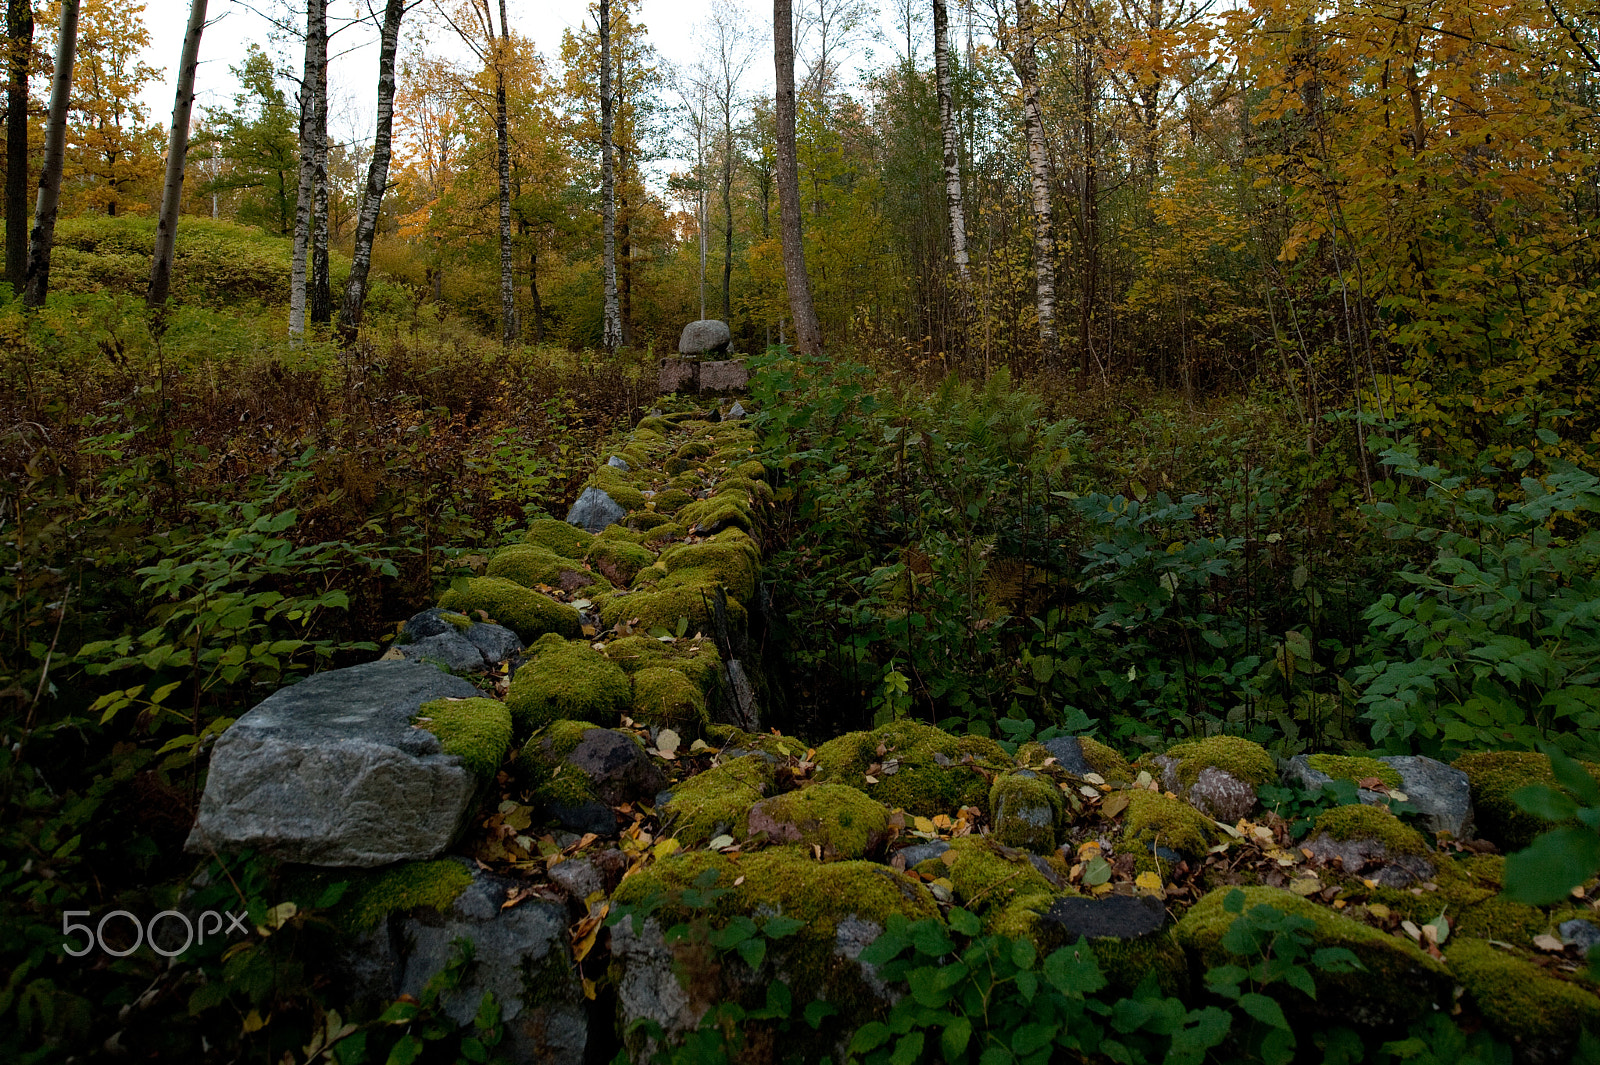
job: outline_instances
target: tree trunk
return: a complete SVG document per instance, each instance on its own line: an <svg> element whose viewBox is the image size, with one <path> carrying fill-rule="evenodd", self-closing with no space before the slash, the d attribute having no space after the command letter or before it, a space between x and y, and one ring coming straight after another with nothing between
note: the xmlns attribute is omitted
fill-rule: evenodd
<svg viewBox="0 0 1600 1065"><path fill-rule="evenodd" d="M604 278L603 309L603 346L609 351L615 351L622 343L617 287L615 232L616 216L612 138L613 128L611 82L610 15L609 0L600 0L599 24L600 46L600 96L601 118L603 274Z"/></svg>
<svg viewBox="0 0 1600 1065"><path fill-rule="evenodd" d="M312 238L315 191L315 119L321 66L317 57L326 55L326 0L308 0L305 53L300 90L299 167L291 277L289 333L291 337L303 336L306 324L308 293L308 254Z"/></svg>
<svg viewBox="0 0 1600 1065"><path fill-rule="evenodd" d="M731 190L733 175L734 137L731 103L732 85L724 85L724 131L722 181L722 202L724 215L722 289L722 319L731 325L731 261L733 246L733 219L731 201Z"/></svg>
<svg viewBox="0 0 1600 1065"><path fill-rule="evenodd" d="M516 342L518 335L515 301L511 220L510 163L507 93L504 66L510 46L505 0L500 0L500 38L498 47L493 40L489 42L495 65L495 124L497 147L501 316L501 338L503 346L509 347ZM486 24L492 27L488 6L485 2Z"/></svg>
<svg viewBox="0 0 1600 1065"><path fill-rule="evenodd" d="M780 225L785 275L791 314L795 324L797 349L804 355L819 355L822 348L820 327L812 300L805 264L802 236L796 138L796 99L794 83L794 54L792 0L774 0L774 49L776 84L776 138Z"/></svg>
<svg viewBox="0 0 1600 1065"><path fill-rule="evenodd" d="M538 257L537 250L530 249L529 256L529 278L533 320L533 343L542 344L544 339L542 322L543 312L542 303L537 281Z"/></svg>
<svg viewBox="0 0 1600 1065"><path fill-rule="evenodd" d="M633 342L632 299L633 268L633 248L631 240L632 202L629 197L629 187L631 134L626 119L628 98L624 73L624 51L619 45L614 58L615 74L613 102L613 145L616 157L614 184L616 203L615 227L617 238L616 262L619 303L619 333L622 345L629 348Z"/></svg>
<svg viewBox="0 0 1600 1065"><path fill-rule="evenodd" d="M165 178L147 297L147 306L153 308L164 305L168 297L188 146L190 120L194 95L194 81L208 0L193 0L181 54L169 142Z"/></svg>
<svg viewBox="0 0 1600 1065"><path fill-rule="evenodd" d="M970 284L970 272L965 230L958 133L954 118L951 82L951 59L948 35L948 17L946 0L933 0L935 62L938 100L942 133L950 236L953 259L963 290Z"/></svg>
<svg viewBox="0 0 1600 1065"><path fill-rule="evenodd" d="M353 346L362 317L372 250L383 197L386 189L391 153L391 137L395 88L395 63L400 23L406 7L406 0L387 0L381 32L376 124L373 151L357 222L350 274L343 298L338 325L340 335L345 347Z"/></svg>
<svg viewBox="0 0 1600 1065"><path fill-rule="evenodd" d="M1094 312L1098 297L1099 252L1098 179L1095 96L1097 92L1094 64L1097 50L1092 39L1086 38L1082 46L1081 109L1081 135L1084 155L1081 188L1081 229L1084 243L1079 298L1079 324L1080 370L1086 374L1093 349L1093 332Z"/></svg>
<svg viewBox="0 0 1600 1065"><path fill-rule="evenodd" d="M24 305L30 307L42 307L48 292L49 272L63 170L67 117L76 44L79 0L63 0L60 14L59 35L47 124L43 164L29 245L28 260L24 280Z"/></svg>
<svg viewBox="0 0 1600 1065"><path fill-rule="evenodd" d="M1055 293L1054 242L1049 180L1049 163L1042 117L1036 57L1036 33L1031 0L1018 0L1018 53L1014 60L1024 99L1024 118L1035 234L1036 312L1038 322L1042 365L1053 366L1059 351L1055 321Z"/></svg>
<svg viewBox="0 0 1600 1065"><path fill-rule="evenodd" d="M28 211L29 141L27 116L29 104L28 80L34 28L31 0L10 0L8 7L8 40L9 46L7 124L7 172L5 198L6 279L12 283L14 292L21 292L27 268L28 250Z"/></svg>
<svg viewBox="0 0 1600 1065"><path fill-rule="evenodd" d="M313 216L309 295L310 319L313 325L327 325L331 322L332 304L329 259L330 227L328 173L327 164L329 149L328 126L328 87L326 45L326 34L321 37L321 54L317 57L318 67L316 102L313 119L313 164L312 168Z"/></svg>

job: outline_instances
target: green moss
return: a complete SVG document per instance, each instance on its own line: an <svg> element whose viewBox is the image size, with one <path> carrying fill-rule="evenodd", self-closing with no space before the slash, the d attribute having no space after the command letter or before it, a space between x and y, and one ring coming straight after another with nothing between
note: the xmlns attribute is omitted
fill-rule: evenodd
<svg viewBox="0 0 1600 1065"><path fill-rule="evenodd" d="M694 494L703 488L703 483L699 475L691 470L673 476L668 483L670 487L678 489Z"/></svg>
<svg viewBox="0 0 1600 1065"><path fill-rule="evenodd" d="M370 872L339 871L339 876L351 884L333 913L337 926L348 931L365 932L374 929L391 914L425 908L441 912L448 909L472 882L472 873L462 861L454 858L405 863Z"/></svg>
<svg viewBox="0 0 1600 1065"><path fill-rule="evenodd" d="M526 644L547 633L555 633L565 636L578 636L580 629L579 615L575 609L507 579L495 577L468 578L464 590L450 589L438 601L443 609L459 611L473 617L481 610L488 618L513 630Z"/></svg>
<svg viewBox="0 0 1600 1065"><path fill-rule="evenodd" d="M1040 920L1040 916L1052 903L1054 896L1047 894L1015 896L1002 907L992 908L984 919L984 931L989 934L1003 936L1013 939L1027 938L1042 946L1051 940L1048 927Z"/></svg>
<svg viewBox="0 0 1600 1065"><path fill-rule="evenodd" d="M740 528L748 532L756 527L747 492L731 491L684 507L676 514L676 520L685 525L706 532L716 531L730 526Z"/></svg>
<svg viewBox="0 0 1600 1065"><path fill-rule="evenodd" d="M695 497L690 493L678 488L671 488L656 494L652 499L653 508L656 513L670 515L677 513L684 506L695 502Z"/></svg>
<svg viewBox="0 0 1600 1065"><path fill-rule="evenodd" d="M644 531L629 529L614 524L608 526L595 536L596 542L603 541L618 541L633 544L642 544L648 533Z"/></svg>
<svg viewBox="0 0 1600 1065"><path fill-rule="evenodd" d="M729 490L738 490L746 493L752 501L765 505L770 505L774 499L773 489L764 481L737 476L723 478L717 482L717 493Z"/></svg>
<svg viewBox="0 0 1600 1065"><path fill-rule="evenodd" d="M639 570L629 584L630 590L652 589L668 575L665 565L658 561Z"/></svg>
<svg viewBox="0 0 1600 1065"><path fill-rule="evenodd" d="M760 462L755 460L749 460L731 468L731 472L739 476L755 480L766 480L766 470Z"/></svg>
<svg viewBox="0 0 1600 1065"><path fill-rule="evenodd" d="M682 539L686 535L687 531L683 526L671 521L664 520L642 533L640 544L658 549L674 541Z"/></svg>
<svg viewBox="0 0 1600 1065"><path fill-rule="evenodd" d="M1362 804L1332 808L1317 817L1314 832L1323 833L1339 841L1376 839L1392 855L1427 855L1430 850L1420 833L1403 823L1386 808Z"/></svg>
<svg viewBox="0 0 1600 1065"><path fill-rule="evenodd" d="M556 519L540 519L533 522L524 538L527 543L542 546L560 556L572 559L581 559L592 543L594 537L585 530Z"/></svg>
<svg viewBox="0 0 1600 1065"><path fill-rule="evenodd" d="M796 842L806 846L820 846L828 860L863 858L881 845L887 833L889 812L883 805L855 788L837 784L815 784L764 800L760 805L761 811L779 825L779 832L789 828L798 834L799 839L777 838L775 842Z"/></svg>
<svg viewBox="0 0 1600 1065"><path fill-rule="evenodd" d="M1547 756L1538 753L1505 751L1469 754L1457 759L1453 766L1467 774L1478 832L1508 852L1525 848L1540 834L1555 826L1553 822L1521 809L1512 798L1514 792L1530 783L1557 787ZM1600 781L1600 768L1585 763L1590 774Z"/></svg>
<svg viewBox="0 0 1600 1065"><path fill-rule="evenodd" d="M1452 981L1444 967L1412 943L1333 912L1285 890L1267 887L1215 889L1190 908L1175 928L1175 939L1208 969L1238 962L1222 945L1223 937L1238 915L1225 910L1224 900L1235 890L1243 891L1245 912L1258 905L1271 905L1280 912L1311 921L1312 948L1342 947L1351 951L1363 965L1363 969L1344 973L1315 972L1318 993L1316 1007L1301 992L1288 990L1282 983L1269 985L1268 994L1283 994L1282 1005L1299 1009L1319 1008L1362 1025L1409 1021L1447 1003Z"/></svg>
<svg viewBox="0 0 1600 1065"><path fill-rule="evenodd" d="M643 723L673 728L686 739L700 736L709 722L705 695L699 686L682 673L668 666L651 666L633 673L633 698L630 716Z"/></svg>
<svg viewBox="0 0 1600 1065"><path fill-rule="evenodd" d="M1541 967L1475 938L1452 938L1445 947L1446 958L1457 981L1466 989L1467 1000L1498 1034L1525 1047L1549 1050L1552 1044L1570 1046L1582 1029L1600 1026L1600 999L1573 984L1555 977Z"/></svg>
<svg viewBox="0 0 1600 1065"><path fill-rule="evenodd" d="M1086 762L1094 772L1106 780L1113 782L1131 779L1134 775L1129 764L1120 753L1091 737L1079 736L1080 749Z"/></svg>
<svg viewBox="0 0 1600 1065"><path fill-rule="evenodd" d="M707 728L707 742L726 751L760 751L777 759L803 756L808 746L799 739L764 733L751 733L732 725L712 724Z"/></svg>
<svg viewBox="0 0 1600 1065"><path fill-rule="evenodd" d="M725 587L729 596L745 603L753 600L759 567L748 551L727 543L706 542L675 546L663 552L661 561L669 575L687 571L697 571L708 576Z"/></svg>
<svg viewBox="0 0 1600 1065"><path fill-rule="evenodd" d="M575 641L539 654L532 662L521 667L513 679L506 701L517 733L525 735L558 719L580 719L614 725L631 702L631 687L628 676L612 661L585 643Z"/></svg>
<svg viewBox="0 0 1600 1065"><path fill-rule="evenodd" d="M649 532L664 526L673 525L673 519L667 516L645 509L631 512L625 520L630 527L641 532Z"/></svg>
<svg viewBox="0 0 1600 1065"><path fill-rule="evenodd" d="M1410 890L1380 887L1368 890L1351 880L1351 894L1369 903L1382 903L1397 916L1421 924L1444 912L1450 916L1453 934L1525 945L1554 926L1553 916L1537 908L1513 902L1501 894L1504 858L1496 855L1433 855L1428 858L1436 866L1432 881L1439 890L1413 894Z"/></svg>
<svg viewBox="0 0 1600 1065"><path fill-rule="evenodd" d="M453 699L445 698L424 703L412 720L437 736L445 754L460 756L464 766L482 780L492 780L508 751L512 735L511 717L505 705L496 700L487 698Z"/></svg>
<svg viewBox="0 0 1600 1065"><path fill-rule="evenodd" d="M741 841L748 835L748 812L773 787L773 770L771 764L757 754L730 760L686 780L671 789L671 798L657 810L673 836L685 847L701 846L719 834L728 834Z"/></svg>
<svg viewBox="0 0 1600 1065"><path fill-rule="evenodd" d="M605 575L607 579L617 586L627 586L639 571L655 563L655 556L644 547L623 541L604 539L598 539L585 557L590 566Z"/></svg>
<svg viewBox="0 0 1600 1065"><path fill-rule="evenodd" d="M858 787L887 805L925 816L953 812L964 804L986 808L990 780L974 766L962 763L961 742L955 737L932 726L905 719L869 732L852 732L828 741L816 750L817 781L843 783ZM897 762L893 773L876 772L877 784L864 780L869 766ZM937 756L942 756L950 764L940 765ZM886 753L877 753L881 745Z"/></svg>
<svg viewBox="0 0 1600 1065"><path fill-rule="evenodd" d="M707 696L717 689L721 660L711 640L666 642L644 634L618 638L604 645L604 653L630 675L654 666L665 666L686 676Z"/></svg>
<svg viewBox="0 0 1600 1065"><path fill-rule="evenodd" d="M601 607L602 620L608 628L620 622L636 619L639 626L646 632L659 628L676 634L679 618L689 618L686 636L697 632L709 634L714 631L713 610L715 584L706 582L685 582L676 586L648 591L638 591L608 599ZM730 597L727 603L727 618L735 642L742 640L748 623L748 615L743 603Z"/></svg>
<svg viewBox="0 0 1600 1065"><path fill-rule="evenodd" d="M610 590L610 585L600 575L586 570L581 564L560 556L541 546L530 544L520 544L503 549L492 558L485 571L487 576L507 579L531 589L541 584L570 590L579 586L598 594L604 590Z"/></svg>
<svg viewBox="0 0 1600 1065"><path fill-rule="evenodd" d="M1200 772L1205 768L1214 767L1257 787L1277 779L1276 765L1270 754L1260 745L1240 737L1230 736L1213 736L1202 740L1175 745L1165 753L1170 757L1178 759L1177 773L1181 786L1185 791L1194 785Z"/></svg>
<svg viewBox="0 0 1600 1065"><path fill-rule="evenodd" d="M957 750L963 756L970 755L973 759L989 766L1006 766L1011 762L1011 758L1000 744L989 737L969 734L957 738Z"/></svg>
<svg viewBox="0 0 1600 1065"><path fill-rule="evenodd" d="M1164 794L1142 789L1132 789L1126 792L1128 803L1125 815L1124 840L1147 854L1155 846L1165 847L1191 858L1203 855L1209 847L1216 830L1213 822L1187 803Z"/></svg>
<svg viewBox="0 0 1600 1065"><path fill-rule="evenodd" d="M689 460L697 460L709 457L714 453L714 447L712 441L703 437L698 439L692 439L680 447L677 453L677 457Z"/></svg>
<svg viewBox="0 0 1600 1065"><path fill-rule="evenodd" d="M1392 789L1400 791L1402 783L1399 773L1391 766L1374 758L1325 754L1309 756L1308 763L1310 768L1336 780L1359 781L1363 779L1376 778Z"/></svg>
<svg viewBox="0 0 1600 1065"><path fill-rule="evenodd" d="M1004 909L1016 898L1053 897L1055 889L1024 854L1003 854L991 840L976 835L953 839L946 855L923 862L915 868L921 874L951 879L957 901L964 907L979 915Z"/></svg>
<svg viewBox="0 0 1600 1065"><path fill-rule="evenodd" d="M1004 845L1044 853L1055 850L1057 842L1057 829L1063 814L1064 804L1057 786L1051 780L1025 772L997 775L990 792L989 799L994 825L994 838Z"/></svg>
<svg viewBox="0 0 1600 1065"><path fill-rule="evenodd" d="M630 476L608 466L602 466L590 477L585 486L598 488L626 511L645 510L646 496L633 484Z"/></svg>
<svg viewBox="0 0 1600 1065"><path fill-rule="evenodd" d="M1090 944L1113 994L1120 996L1131 995L1147 977L1154 977L1157 988L1170 997L1184 997L1190 993L1190 976L1187 955L1170 927L1143 936L1127 939L1100 937L1091 940Z"/></svg>

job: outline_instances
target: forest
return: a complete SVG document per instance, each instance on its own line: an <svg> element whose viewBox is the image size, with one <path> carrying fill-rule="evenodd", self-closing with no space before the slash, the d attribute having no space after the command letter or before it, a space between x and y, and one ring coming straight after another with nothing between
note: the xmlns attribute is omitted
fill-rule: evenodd
<svg viewBox="0 0 1600 1065"><path fill-rule="evenodd" d="M4 269L0 305L0 1053L9 1062L642 1062L1547 1063L1600 1060L1600 746L1600 9L1571 0L940 0L774 0L773 9L595 0L554 49L534 45L546 16L503 0L279 3L239 55L207 48L221 0L189 0L182 54L152 56L151 12L135 0L7 0ZM383 764L435 774L391 802L321 788L325 736L292 758L251 737L327 691L343 709L420 670ZM740 361L749 384L730 395L660 389L657 372L679 358ZM388 820L355 841L306 843L302 822L373 802ZM664 57L647 22L693 22L694 56ZM726 352L679 352L686 324L725 322ZM466 789L436 845L407 845L447 803L445 780ZM196 66L227 67L235 89L196 99ZM329 79L360 41L358 103ZM272 831L228 838L228 819L278 814Z"/></svg>

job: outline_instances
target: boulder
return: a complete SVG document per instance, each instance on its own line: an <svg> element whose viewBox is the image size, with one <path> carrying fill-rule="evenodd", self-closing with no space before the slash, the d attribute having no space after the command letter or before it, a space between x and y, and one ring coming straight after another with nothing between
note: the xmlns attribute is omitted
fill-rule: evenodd
<svg viewBox="0 0 1600 1065"><path fill-rule="evenodd" d="M749 834L765 833L770 841L780 843L799 843L820 849L824 859L858 859L880 850L888 834L888 809L853 787L836 784L814 784L804 788L764 799L753 806L748 815Z"/></svg>
<svg viewBox="0 0 1600 1065"><path fill-rule="evenodd" d="M630 468L629 464L623 457L616 455L611 455L607 461L607 465L622 472L628 472Z"/></svg>
<svg viewBox="0 0 1600 1065"><path fill-rule="evenodd" d="M702 393L724 393L745 391L749 384L749 373L743 360L725 360L699 363L698 390Z"/></svg>
<svg viewBox="0 0 1600 1065"><path fill-rule="evenodd" d="M487 667L482 652L460 632L448 632L421 638L397 646L393 649L404 659L431 663L455 672L481 671Z"/></svg>
<svg viewBox="0 0 1600 1065"><path fill-rule="evenodd" d="M519 883L472 868L472 882L445 910L417 909L398 920L400 940L408 945L399 984L401 993L420 998L429 981L450 963L456 938L473 942L473 960L460 984L443 993L440 1009L460 1026L471 1026L485 994L492 993L500 1007L505 1037L501 1047L512 1062L581 1065L587 1043L588 1020L585 1002L568 947L568 917L564 905L531 899L505 909L502 904Z"/></svg>
<svg viewBox="0 0 1600 1065"><path fill-rule="evenodd" d="M1285 783L1315 794L1336 778L1356 781L1378 779L1386 786L1402 792L1415 810L1423 815L1430 831L1449 831L1457 839L1472 839L1475 832L1475 816L1468 776L1459 769L1425 756L1389 756L1373 758L1329 755L1298 755L1283 764L1280 776ZM1389 796L1381 791L1358 788L1357 797L1361 803L1376 805L1390 803Z"/></svg>
<svg viewBox="0 0 1600 1065"><path fill-rule="evenodd" d="M747 412L740 402L736 401L722 416L722 421L728 421L741 419L747 417Z"/></svg>
<svg viewBox="0 0 1600 1065"><path fill-rule="evenodd" d="M1133 939L1160 930L1166 924L1166 909L1161 899L1153 895L1113 895L1102 898L1064 897L1055 899L1040 917L1041 924L1058 927L1070 944L1079 937Z"/></svg>
<svg viewBox="0 0 1600 1065"><path fill-rule="evenodd" d="M1215 736L1177 745L1152 760L1160 770L1163 788L1184 797L1194 807L1215 820L1232 823L1252 813L1257 803L1256 788L1274 779L1278 773L1271 756L1257 744L1235 736Z"/></svg>
<svg viewBox="0 0 1600 1065"><path fill-rule="evenodd" d="M461 612L434 607L414 615L402 627L401 640L394 649L402 658L434 662L444 668L460 672L480 671L504 662L523 648L515 633L501 625L476 622Z"/></svg>
<svg viewBox="0 0 1600 1065"><path fill-rule="evenodd" d="M731 335L728 325L720 320L703 319L687 324L681 333L678 349L679 353L685 355L700 355L710 352L719 352L726 351L731 341Z"/></svg>
<svg viewBox="0 0 1600 1065"><path fill-rule="evenodd" d="M1093 771L1084 756L1082 746L1077 737L1058 737L1042 742L1042 746L1056 759L1058 765L1066 772L1081 777Z"/></svg>
<svg viewBox="0 0 1600 1065"><path fill-rule="evenodd" d="M1059 791L1053 782L1029 770L1019 770L1013 773L997 776L990 792L990 807L995 839L1006 846L1044 853L1054 850L1057 842L1057 829L1064 813L1064 804Z"/></svg>
<svg viewBox="0 0 1600 1065"><path fill-rule="evenodd" d="M612 524L620 524L626 517L628 511L615 501L602 489L590 485L570 508L566 521L591 533L599 533Z"/></svg>
<svg viewBox="0 0 1600 1065"><path fill-rule="evenodd" d="M442 698L471 699L481 694L469 683L423 663L390 660L325 672L274 693L232 725L216 743L196 824L185 846L192 854L251 847L286 861L333 866L367 867L438 855L453 841L472 807L480 783L458 756L445 755L438 736L411 723L423 703Z"/></svg>

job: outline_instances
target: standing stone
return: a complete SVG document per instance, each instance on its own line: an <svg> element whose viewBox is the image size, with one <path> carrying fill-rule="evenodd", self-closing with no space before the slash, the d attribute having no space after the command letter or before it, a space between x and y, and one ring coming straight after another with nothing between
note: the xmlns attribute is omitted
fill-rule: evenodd
<svg viewBox="0 0 1600 1065"><path fill-rule="evenodd" d="M410 723L422 704L440 698L472 698L482 694L467 681L447 675L431 665L408 661L382 661L318 674L273 694L233 724L216 743L197 821L185 847L192 854L252 847L286 861L323 865L368 867L436 856L448 848L473 806L479 783L457 756L445 755L435 734Z"/></svg>
<svg viewBox="0 0 1600 1065"><path fill-rule="evenodd" d="M679 353L685 355L700 355L710 352L719 352L726 351L731 341L731 334L727 324L719 320L698 320L687 325L682 332L678 347Z"/></svg>
<svg viewBox="0 0 1600 1065"><path fill-rule="evenodd" d="M591 533L597 534L613 524L619 524L626 518L627 510L615 501L602 489L590 485L570 508L566 521Z"/></svg>
<svg viewBox="0 0 1600 1065"><path fill-rule="evenodd" d="M724 393L745 391L749 384L749 372L743 360L733 359L724 361L704 362L699 363L698 390L702 393Z"/></svg>
<svg viewBox="0 0 1600 1065"><path fill-rule="evenodd" d="M451 961L455 939L464 938L474 943L473 958L461 985L446 992L439 1001L442 1011L460 1026L471 1026L486 992L500 1004L505 1036L503 1048L512 1062L582 1065L587 1039L587 1013L567 942L568 918L563 904L531 899L508 908L501 908L518 882L473 869L473 881L445 912L416 909L400 923L400 939L410 946L400 981L400 992L420 999L429 981Z"/></svg>

